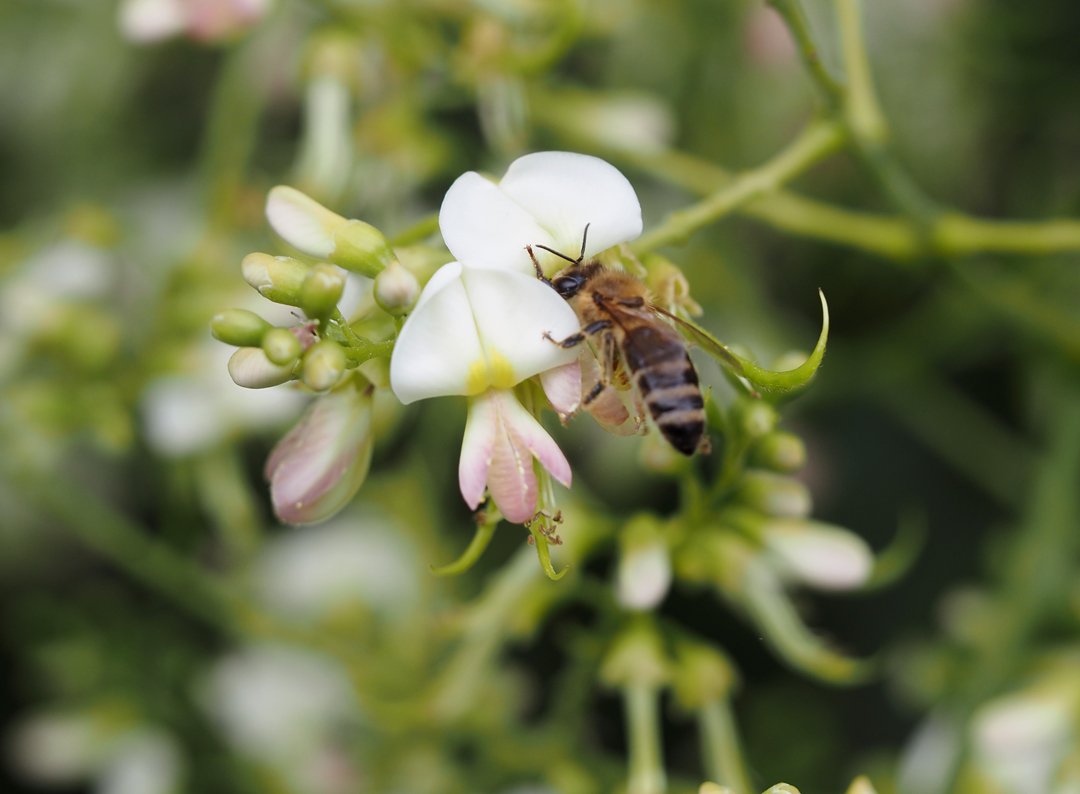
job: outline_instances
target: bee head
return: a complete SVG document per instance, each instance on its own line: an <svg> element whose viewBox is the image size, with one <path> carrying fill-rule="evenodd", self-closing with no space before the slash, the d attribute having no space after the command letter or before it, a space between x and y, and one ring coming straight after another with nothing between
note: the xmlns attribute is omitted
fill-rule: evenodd
<svg viewBox="0 0 1080 794"><path fill-rule="evenodd" d="M576 295L588 278L586 274L580 270L556 277L551 283L556 292L565 299L569 299Z"/></svg>

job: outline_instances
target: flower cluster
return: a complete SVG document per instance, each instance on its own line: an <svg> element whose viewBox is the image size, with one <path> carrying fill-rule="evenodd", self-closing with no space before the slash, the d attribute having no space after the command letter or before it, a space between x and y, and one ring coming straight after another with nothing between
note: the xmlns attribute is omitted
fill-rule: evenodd
<svg viewBox="0 0 1080 794"><path fill-rule="evenodd" d="M570 486L570 464L538 419L542 407L549 404L561 417L573 413L581 398L578 352L551 342L578 332L579 320L567 302L538 277L526 246L533 245L560 251L578 251L588 226L586 257L639 235L641 228L640 204L627 179L607 162L585 155L548 151L519 158L497 184L473 171L462 175L448 191L439 214L440 230L454 260L436 269L420 293L417 279L378 230L366 223L339 216L293 188L278 187L270 192L266 214L273 229L303 258L250 254L242 264L244 279L266 299L299 308L305 316L293 327L274 327L252 312L233 309L218 314L212 326L216 338L239 347L228 366L236 384L256 388L298 380L319 396L296 427L278 444L267 465L275 511L287 523L308 523L325 519L349 500L365 477L371 453L371 408L374 389L387 384L402 404L443 396L465 396L469 405L459 465L459 486L466 504L476 510L488 495L503 518L516 523L529 523L539 514L554 516L552 481ZM340 304L350 272L371 295L359 317L347 320ZM552 272L562 260L540 247L544 270ZM359 336L358 325L383 333L382 340ZM388 374L370 359L385 358L393 346ZM394 326L387 320L407 314L394 339Z"/></svg>

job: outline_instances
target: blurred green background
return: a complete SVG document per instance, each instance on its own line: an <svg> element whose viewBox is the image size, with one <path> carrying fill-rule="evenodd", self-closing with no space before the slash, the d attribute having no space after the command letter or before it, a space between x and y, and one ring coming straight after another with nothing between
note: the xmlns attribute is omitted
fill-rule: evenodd
<svg viewBox="0 0 1080 794"><path fill-rule="evenodd" d="M4 758L0 790L15 792L513 792L618 790L625 750L618 697L596 683L603 627L589 595L608 587L614 552L602 549L580 567L576 586L516 580L526 536L502 529L478 569L457 580L434 579L427 567L451 559L469 541L471 520L454 482L464 403L385 407L372 473L352 508L322 527L284 529L273 521L260 467L304 402L297 391L246 392L227 380L226 346L209 339L208 318L227 305L271 311L239 278L244 253L276 248L261 210L270 186L294 183L343 215L366 219L392 236L431 216L454 177L473 168L497 173L524 151L567 149L603 156L627 173L642 199L646 231L708 190L716 166L735 173L767 161L824 107L780 17L761 2L278 0L256 24L210 42L185 32L152 44L125 39L112 1L16 0L0 5L0 439L0 581ZM820 286L833 315L828 354L813 388L784 412L786 426L806 440L815 517L850 528L883 550L905 522L926 528L920 555L893 585L870 593L799 598L807 623L855 656L875 656L881 673L866 685L836 689L792 670L762 644L758 631L708 593L676 588L662 613L727 651L744 680L733 705L758 788L784 779L807 792L841 792L856 773L868 773L880 792L1065 792L1080 779L1080 236L1069 220L1080 213L1080 6L1068 0L911 0L864 4L863 33L896 164L929 200L898 205L851 146L797 178L788 189L912 233L908 250L856 237L845 214L808 229L793 209L753 202L664 252L685 271L710 331L768 361L815 338ZM676 486L635 463L636 439L604 437L580 421L554 433L575 465L584 515L613 520L674 505ZM672 791L693 791L703 779L694 728L664 699L664 741ZM942 211L1037 223L1001 241L952 249L933 236ZM826 69L841 71L832 4L808 0L805 8ZM1037 707L987 728L985 705L1034 691ZM1006 774L995 768L992 747L1028 750Z"/></svg>

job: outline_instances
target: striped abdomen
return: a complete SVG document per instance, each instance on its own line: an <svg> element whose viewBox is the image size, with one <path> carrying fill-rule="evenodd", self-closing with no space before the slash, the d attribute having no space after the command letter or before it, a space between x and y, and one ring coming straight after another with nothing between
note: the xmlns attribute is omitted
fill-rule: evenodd
<svg viewBox="0 0 1080 794"><path fill-rule="evenodd" d="M697 374L682 342L676 333L662 326L640 325L626 331L623 347L626 363L631 372L633 383L648 409L655 423L668 442L683 455L691 455L700 447L705 428L704 405Z"/></svg>

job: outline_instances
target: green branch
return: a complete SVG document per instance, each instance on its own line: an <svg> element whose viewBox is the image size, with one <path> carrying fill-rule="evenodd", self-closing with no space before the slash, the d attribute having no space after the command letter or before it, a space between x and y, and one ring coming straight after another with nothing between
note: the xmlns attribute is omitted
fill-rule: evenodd
<svg viewBox="0 0 1080 794"><path fill-rule="evenodd" d="M816 122L807 127L794 142L762 166L743 173L733 179L729 184L697 203L674 213L665 221L635 242L631 247L639 256L662 246L684 241L690 234L730 213L740 206L758 197L772 192L839 148L844 139L838 124L827 122Z"/></svg>

